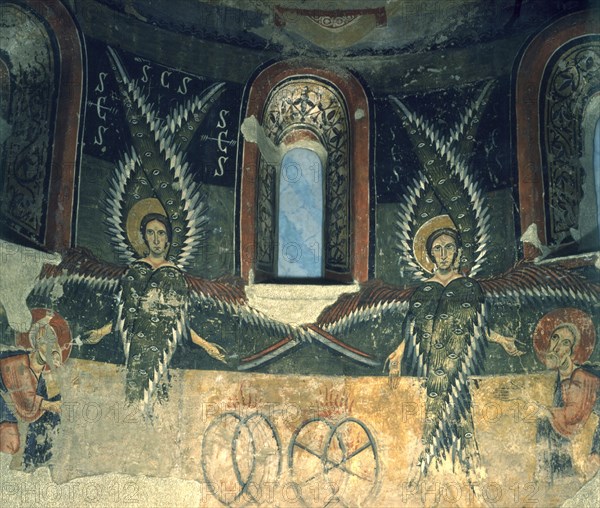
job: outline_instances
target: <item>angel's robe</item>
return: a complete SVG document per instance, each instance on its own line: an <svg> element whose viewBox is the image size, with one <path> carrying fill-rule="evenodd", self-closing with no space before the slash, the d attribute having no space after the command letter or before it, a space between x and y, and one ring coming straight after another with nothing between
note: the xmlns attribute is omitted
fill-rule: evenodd
<svg viewBox="0 0 600 508"><path fill-rule="evenodd" d="M454 460L458 460L467 471L477 465L478 457L471 412L471 400L467 376L481 373L485 342L484 295L478 282L468 277L462 277L451 281L446 287L435 281L428 281L415 290L410 301L410 306L404 322L403 335L406 345L402 362L402 375L424 377L427 397L425 420L422 439L424 450L419 460L421 472L426 475L432 461L441 459L447 454Z"/></svg>
<svg viewBox="0 0 600 508"><path fill-rule="evenodd" d="M189 292L183 272L176 266L164 265L156 269L143 260L132 263L122 278L117 325L124 347L127 371L126 378L126 397L129 402L140 401L147 405L160 383L178 343L187 332L186 312Z"/></svg>

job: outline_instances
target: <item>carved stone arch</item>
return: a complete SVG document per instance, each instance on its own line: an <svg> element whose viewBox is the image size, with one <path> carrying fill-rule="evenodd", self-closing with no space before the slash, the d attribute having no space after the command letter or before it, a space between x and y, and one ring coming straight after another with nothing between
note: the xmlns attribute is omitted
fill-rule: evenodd
<svg viewBox="0 0 600 508"><path fill-rule="evenodd" d="M369 106L366 94L356 77L346 72L343 76L316 66L297 65L293 62L279 62L260 72L251 85L245 117L255 116L263 127L266 134L275 145L283 143L289 148L311 142L317 153L325 152L324 176L325 184L325 279L338 282L365 281L368 277L369 239L369 171L370 165ZM261 156L256 144L245 141L243 145L240 202L240 269L242 277L248 279L252 270L256 281L272 279L276 255L276 203L275 194L278 168L269 165Z"/></svg>
<svg viewBox="0 0 600 508"><path fill-rule="evenodd" d="M580 205L583 196L584 168L581 163L584 135L582 131L585 111L591 99L600 88L600 35L594 22L600 11L588 11L571 14L557 21L535 36L526 47L517 68L515 97L517 157L519 176L519 195L522 233L536 226L541 244L566 253L577 253L576 240L571 233L578 234ZM525 243L524 253L526 258L533 258L540 253L531 243Z"/></svg>
<svg viewBox="0 0 600 508"><path fill-rule="evenodd" d="M0 108L3 135L0 141L0 164L2 177L0 183L0 214L5 236L20 242L24 242L59 252L71 246L76 199L76 172L80 150L79 141L81 126L82 99L84 94L83 49L79 31L70 13L59 0L14 0L0 5L0 87L3 97Z"/></svg>

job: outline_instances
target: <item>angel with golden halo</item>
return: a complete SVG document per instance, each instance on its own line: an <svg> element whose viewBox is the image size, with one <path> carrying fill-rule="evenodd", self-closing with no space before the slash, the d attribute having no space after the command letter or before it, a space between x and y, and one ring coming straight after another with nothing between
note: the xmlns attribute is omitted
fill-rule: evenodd
<svg viewBox="0 0 600 508"><path fill-rule="evenodd" d="M600 285L561 265L520 261L503 274L484 278L478 276L483 268L489 269L490 229L488 209L479 185L473 178L466 158L472 151L481 113L489 97L492 83L486 83L471 103L466 105L458 122L442 137L438 127L414 112L394 96L390 99L410 136L420 163L418 174L409 184L404 200L399 206L396 224L399 269L417 284L402 288L376 281L365 284L358 293L344 295L322 313L310 330L356 348L362 346L356 330L369 333L369 326L373 328L372 342L382 349L388 344L398 344L393 352L363 351L374 359L389 365L390 386L396 387L400 376L422 377L426 390L426 411L422 437L423 449L416 462L417 483L446 459L461 468L474 488L480 461L473 423L469 377L483 374L488 343L496 342L511 356L523 355L514 337L507 337L491 329L491 316L497 303L509 306L535 305L540 306L565 302L594 306L600 299Z"/></svg>
<svg viewBox="0 0 600 508"><path fill-rule="evenodd" d="M130 79L117 53L109 47L109 53L131 134L131 146L115 168L105 203L105 220L111 244L122 265L111 264L100 260L84 248L74 248L67 252L58 266L45 265L33 294L54 296L60 286L58 306L63 305L70 319L77 320L87 309L114 300L112 319L104 325L84 333L80 344L96 345L111 333L118 336L122 345L126 369L125 393L128 403L139 403L144 414L150 415L156 396L167 395L169 365L178 346L188 341L201 348L211 357L223 363L231 360L222 347L203 338L195 329L223 317L235 319L275 340L294 335L293 327L272 321L248 306L241 279L230 277L219 280L209 280L194 276L185 271L193 262L206 238L208 221L206 204L201 187L195 180L185 154L195 133L213 104L224 90L223 82L210 86L201 94L176 107L167 118L160 118L136 81Z"/></svg>
<svg viewBox="0 0 600 508"><path fill-rule="evenodd" d="M418 462L420 474L426 475L432 461L443 459L446 453L461 465L467 474L480 466L471 410L472 403L468 385L468 376L482 374L487 341L499 343L510 356L524 354L516 347L514 338L504 336L489 329L486 316L487 312L484 290L477 280L465 274L460 269L463 256L463 244L459 230L448 215L439 215L422 225L415 236L413 250L417 261L430 276L411 293L399 345L389 356L391 385L396 387L398 376L405 375L424 378L426 391L425 416L422 440L424 447Z"/></svg>

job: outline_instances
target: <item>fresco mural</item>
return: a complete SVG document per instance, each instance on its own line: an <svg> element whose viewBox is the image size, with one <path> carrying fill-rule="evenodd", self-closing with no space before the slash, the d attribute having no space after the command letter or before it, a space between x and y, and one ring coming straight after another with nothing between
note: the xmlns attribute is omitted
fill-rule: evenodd
<svg viewBox="0 0 600 508"><path fill-rule="evenodd" d="M595 330L590 316L580 310L571 308L561 308L550 312L541 319L536 327L534 338L534 346L539 359L550 369L558 371L558 374L552 408L540 406L540 419L538 431L538 441L542 450L540 474L546 474L551 478L563 474L572 474L573 463L568 444L568 438L576 434L586 422L593 411L598 412L594 405L597 399L598 371L597 364L587 362L595 344ZM598 470L599 427L596 427L585 468L588 475Z"/></svg>
<svg viewBox="0 0 600 508"><path fill-rule="evenodd" d="M413 12L396 6L329 11L288 5L254 7L245 22L242 7L203 1L189 20L140 2L50 1L46 10L30 0L2 1L3 22L10 30L26 19L31 47L16 51L1 37L0 98L1 227L0 336L0 468L22 485L48 470L47 486L100 485L116 473L120 487L110 499L78 492L70 502L143 505L165 503L165 497L148 498L149 487L189 493L175 505L230 506L556 506L598 485L600 462L600 388L598 211L590 208L598 169L590 170L588 131L596 113L598 32L592 8L521 14L521 3L510 4L511 22L504 29L517 41L501 55L507 63L495 70L463 61L466 78L438 63L447 81L408 80L415 70L402 59L389 72L408 76L394 84L378 73L387 51L397 56L394 21ZM64 73L74 70L57 39L58 20L66 19L82 49L76 92L66 94ZM502 44L505 33L494 32L470 42L437 19L435 26L461 47L441 42L438 56L465 50L482 57L481 44ZM26 108L20 97L38 101L24 70L37 61L47 103ZM90 27L91 14L141 34L154 33L158 42ZM27 172L31 207L14 206L15 184ZM27 125L43 150L23 166ZM524 62L530 62L536 93L523 99ZM27 506L22 490L1 487L0 499ZM260 53L253 65L233 62L237 50ZM287 39L303 38L307 54L290 54ZM160 45L173 34L185 42L180 53ZM275 15L278 37L268 39L266 14ZM374 59L369 68L347 63L366 55ZM202 30L186 26L196 15L204 19ZM232 22L219 33L219 15ZM188 56L199 40L204 51ZM369 38L387 33L378 46ZM63 147L67 162L56 168Z"/></svg>

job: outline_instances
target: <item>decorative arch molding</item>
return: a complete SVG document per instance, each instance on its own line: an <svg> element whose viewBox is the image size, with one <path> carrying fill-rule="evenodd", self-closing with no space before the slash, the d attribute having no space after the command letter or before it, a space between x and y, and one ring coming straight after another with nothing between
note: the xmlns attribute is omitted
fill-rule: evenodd
<svg viewBox="0 0 600 508"><path fill-rule="evenodd" d="M569 241L570 230L578 227L579 207L583 194L584 169L581 164L583 134L581 128L587 104L600 87L600 35L596 21L600 15L598 10L587 10L563 17L535 36L526 47L517 68L515 97L516 115L516 133L521 231L525 232L535 225L541 244L556 247L562 242ZM530 243L524 243L524 257L530 260L540 254L539 248Z"/></svg>
<svg viewBox="0 0 600 508"><path fill-rule="evenodd" d="M324 158L325 226L324 259L326 279L339 282L364 281L368 279L370 205L369 198L370 141L369 134L369 103L364 90L358 79L348 72L338 74L318 66L293 61L277 62L260 72L249 88L246 117L254 116L263 127L266 135L277 147L283 143L286 147L305 146ZM255 142L243 141L240 199L240 269L242 277L248 280L252 270L256 281L267 280L273 276L276 252L276 203L275 194L278 168L265 162Z"/></svg>
<svg viewBox="0 0 600 508"><path fill-rule="evenodd" d="M0 69L0 86L5 97L0 105L0 115L7 134L0 142L0 163L3 175L0 184L2 221L15 238L54 251L61 251L71 246L76 200L76 173L79 159L82 103L84 92L83 58L84 52L79 31L69 11L59 0L16 0L1 4Z"/></svg>

